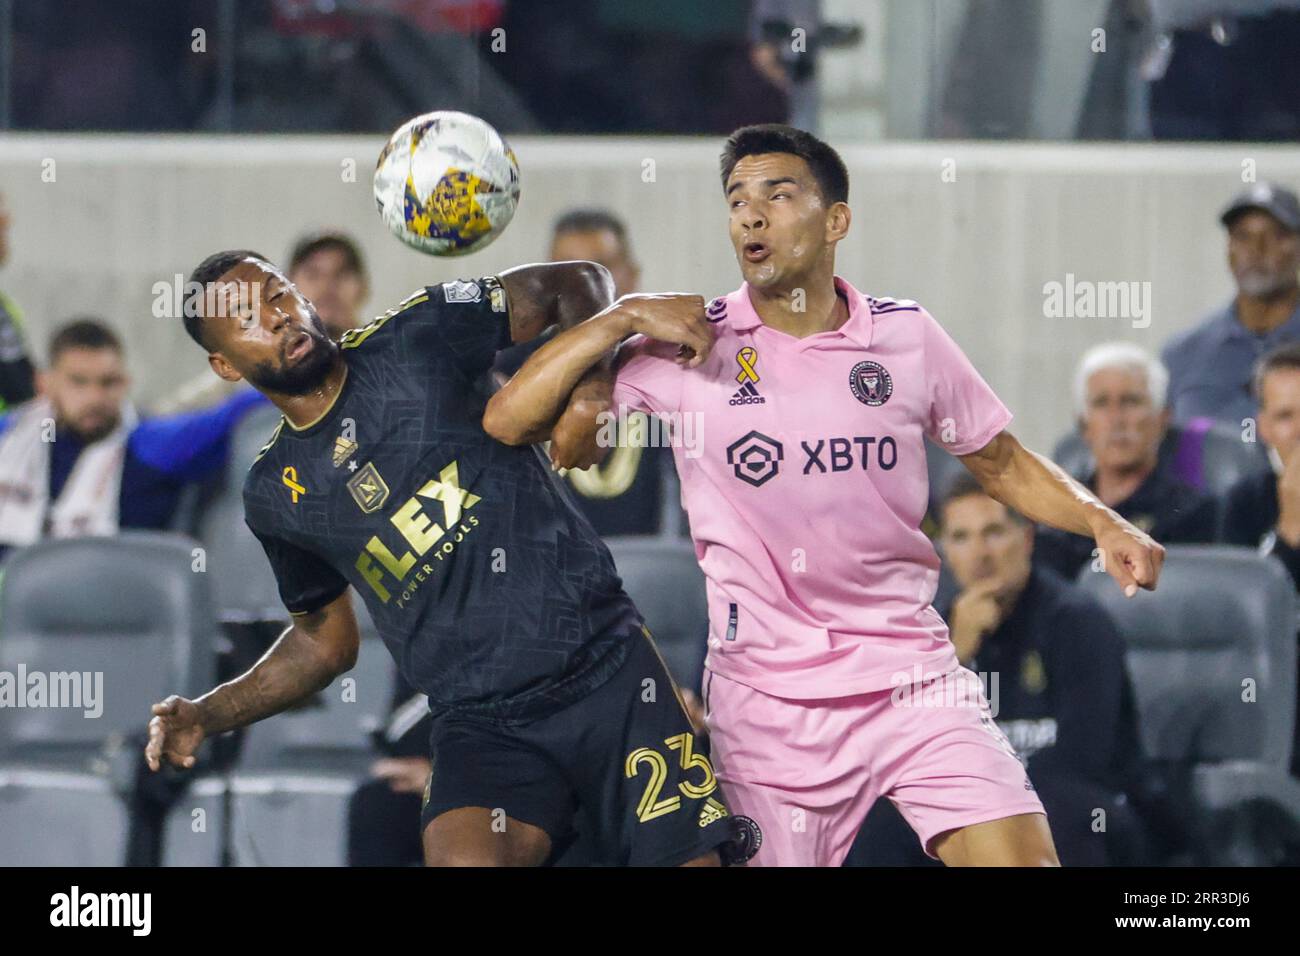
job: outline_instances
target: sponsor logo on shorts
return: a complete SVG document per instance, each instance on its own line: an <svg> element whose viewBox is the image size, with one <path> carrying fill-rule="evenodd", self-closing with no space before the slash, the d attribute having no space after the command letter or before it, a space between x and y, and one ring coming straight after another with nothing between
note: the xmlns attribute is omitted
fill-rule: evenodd
<svg viewBox="0 0 1300 956"><path fill-rule="evenodd" d="M852 393L857 400L868 406L877 407L884 404L892 396L892 378L883 366L873 361L865 360L855 364L850 373L849 382Z"/></svg>
<svg viewBox="0 0 1300 956"><path fill-rule="evenodd" d="M724 804L712 797L708 797L700 812L698 822L698 827L703 828L728 816L729 812Z"/></svg>

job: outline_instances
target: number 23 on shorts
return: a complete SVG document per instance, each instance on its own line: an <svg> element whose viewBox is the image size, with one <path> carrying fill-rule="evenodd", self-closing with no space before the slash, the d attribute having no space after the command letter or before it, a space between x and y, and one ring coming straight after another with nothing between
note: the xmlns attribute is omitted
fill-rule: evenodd
<svg viewBox="0 0 1300 956"><path fill-rule="evenodd" d="M713 770L707 756L693 751L694 734L682 732L663 741L668 750L677 751L681 769L685 772L698 768L704 772L700 783L693 783L684 778L677 784L681 794L660 799L669 771L667 758L659 751L645 746L628 753L625 763L625 775L629 778L636 777L642 764L649 765L650 776L637 808L638 819L644 823L677 810L681 807L681 795L694 799L704 798L714 791L717 785Z"/></svg>

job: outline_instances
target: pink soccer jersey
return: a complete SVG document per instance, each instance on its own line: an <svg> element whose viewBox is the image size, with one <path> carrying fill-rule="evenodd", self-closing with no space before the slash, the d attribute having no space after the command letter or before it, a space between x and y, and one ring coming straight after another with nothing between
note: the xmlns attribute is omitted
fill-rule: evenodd
<svg viewBox="0 0 1300 956"><path fill-rule="evenodd" d="M764 325L750 303L748 285L710 303L706 313L718 337L708 361L689 371L672 362L673 347L641 339L626 343L613 403L677 420L673 452L698 558L706 578L710 619L708 669L773 696L797 699L841 697L896 686L958 666L945 623L931 605L939 577L939 558L920 526L929 496L924 435L956 455L978 451L1007 426L1012 416L936 320L913 301L867 298L838 276L834 282L849 304L849 318L840 329L799 339Z"/></svg>

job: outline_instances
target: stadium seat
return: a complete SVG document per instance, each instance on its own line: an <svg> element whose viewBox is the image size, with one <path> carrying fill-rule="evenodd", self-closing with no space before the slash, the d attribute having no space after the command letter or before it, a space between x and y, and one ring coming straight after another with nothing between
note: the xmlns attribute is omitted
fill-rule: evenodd
<svg viewBox="0 0 1300 956"><path fill-rule="evenodd" d="M681 687L699 691L701 687L709 624L704 577L698 565L693 546L689 541L632 537L606 539L628 594L637 604L674 679Z"/></svg>
<svg viewBox="0 0 1300 956"><path fill-rule="evenodd" d="M110 865L123 863L127 823L122 797L130 790L152 703L171 693L195 696L213 684L215 634L207 574L194 571L193 540L161 533L129 532L116 537L48 541L23 550L8 563L0 596L0 671L18 675L61 675L46 681L51 690L59 683L63 695L75 688L83 694L78 706L7 707L0 725L0 861L38 865Z"/></svg>
<svg viewBox="0 0 1300 956"><path fill-rule="evenodd" d="M363 638L356 668L336 680L306 706L263 721L249 728L238 768L229 778L233 859L236 865L341 866L345 861L345 831L348 799L373 759L370 734L381 726L389 707L393 678L393 662L382 642L375 637Z"/></svg>
<svg viewBox="0 0 1300 956"><path fill-rule="evenodd" d="M1134 686L1145 753L1158 765L1184 767L1191 779L1191 803L1198 818L1190 823L1205 843L1209 862L1221 861L1230 854L1240 859L1240 850L1213 844L1221 821L1265 804L1289 820L1293 832L1300 824L1300 782L1289 776L1297 698L1295 596L1290 578L1279 563L1242 547L1170 546L1158 588L1127 600L1110 576L1085 570L1078 579L1113 615L1128 643L1127 659ZM1257 846L1244 855L1258 862L1269 861L1281 846Z"/></svg>
<svg viewBox="0 0 1300 956"><path fill-rule="evenodd" d="M249 467L274 430L281 414L273 405L252 410L236 427L231 440L231 453L223 483L204 505L198 520L198 536L207 550L208 567L212 573L217 612L221 621L244 622L287 619L276 585L274 574L260 544L245 524L242 496L243 483Z"/></svg>
<svg viewBox="0 0 1300 956"><path fill-rule="evenodd" d="M171 808L165 824L162 857L162 866L198 866L209 867L223 865L223 849L227 841L227 824L229 817L227 810L228 782L224 777L211 776L198 779Z"/></svg>

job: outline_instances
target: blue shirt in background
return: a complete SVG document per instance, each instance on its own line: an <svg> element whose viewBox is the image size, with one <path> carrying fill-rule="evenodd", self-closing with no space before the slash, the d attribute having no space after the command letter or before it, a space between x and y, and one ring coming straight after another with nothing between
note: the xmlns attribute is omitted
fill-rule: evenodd
<svg viewBox="0 0 1300 956"><path fill-rule="evenodd" d="M1300 304L1284 323L1265 335L1257 335L1238 322L1235 301L1214 312L1198 326L1173 338L1164 348L1161 357L1170 374L1168 402L1175 423L1184 424L1196 418L1208 418L1240 428L1243 419L1256 417L1257 404L1251 392L1251 378L1255 364L1260 357L1279 346L1300 340Z"/></svg>

